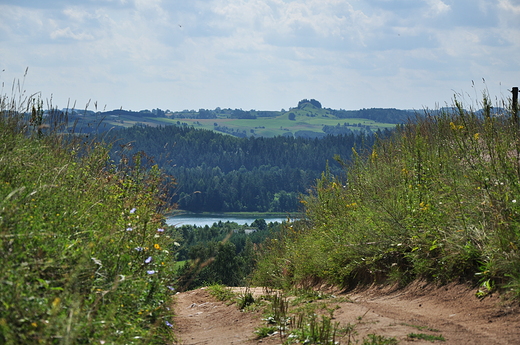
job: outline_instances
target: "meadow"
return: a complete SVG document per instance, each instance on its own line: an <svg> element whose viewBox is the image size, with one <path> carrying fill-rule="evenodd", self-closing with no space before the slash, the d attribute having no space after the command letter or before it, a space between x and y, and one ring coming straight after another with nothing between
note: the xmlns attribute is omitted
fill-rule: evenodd
<svg viewBox="0 0 520 345"><path fill-rule="evenodd" d="M0 254L2 261L0 268L0 344L85 344L89 343L162 344L173 339L172 322L173 311L169 307L175 263L173 256L176 247L175 242L164 229L164 212L169 209L163 197L164 176L156 166L150 166L143 156L122 157L117 163L109 158L110 143L93 141L82 135L66 135L60 134L67 121L58 112L43 116L42 101L35 96L25 97L0 98Z"/></svg>
<svg viewBox="0 0 520 345"><path fill-rule="evenodd" d="M348 128L354 131L359 130L360 126L369 127L371 131L375 131L386 128L390 129L395 127L395 124L384 123L380 123L373 120L359 118L341 119L333 117L309 117L305 115L296 115L295 120L289 120L287 115L283 114L276 117L249 119L232 119L228 118L218 119L191 119L187 118L179 119L160 119L166 124L176 124L178 122L201 129L215 130L215 124L221 127L224 126L235 131L245 132L249 135L268 137L272 137L280 135L294 134L299 131L307 131L324 134L322 130L323 126L332 126L348 124Z"/></svg>

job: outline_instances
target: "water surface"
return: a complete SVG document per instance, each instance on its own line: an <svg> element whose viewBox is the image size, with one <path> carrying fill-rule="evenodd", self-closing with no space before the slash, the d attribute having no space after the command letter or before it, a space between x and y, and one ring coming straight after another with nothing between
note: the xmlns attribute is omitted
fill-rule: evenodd
<svg viewBox="0 0 520 345"><path fill-rule="evenodd" d="M280 222L287 221L287 217L271 216L266 216L258 215L254 217L228 215L224 214L205 214L201 215L195 214L181 214L183 215L174 216L166 219L166 223L169 225L173 225L177 226L188 225L204 226L206 225L211 226L215 223L221 221L224 223L228 221L236 223L240 225L250 225L257 219L264 219L267 223L274 222Z"/></svg>

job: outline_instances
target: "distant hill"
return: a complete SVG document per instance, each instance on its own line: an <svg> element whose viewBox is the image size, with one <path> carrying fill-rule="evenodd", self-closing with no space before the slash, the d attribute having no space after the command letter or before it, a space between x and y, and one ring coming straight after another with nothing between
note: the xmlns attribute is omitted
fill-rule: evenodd
<svg viewBox="0 0 520 345"><path fill-rule="evenodd" d="M210 130L239 137L273 137L279 135L299 137L318 138L328 134L346 134L363 131L368 132L391 128L398 124L407 122L409 118L415 116L414 111L389 108L377 108L354 110L350 110L323 108L320 102L314 99L308 100L303 98L296 107L278 111L248 110L225 108L173 111L159 109L134 111L119 109L99 112L72 109L52 110L68 117L69 123L69 130L85 133L131 127L136 124L155 126L178 125Z"/></svg>

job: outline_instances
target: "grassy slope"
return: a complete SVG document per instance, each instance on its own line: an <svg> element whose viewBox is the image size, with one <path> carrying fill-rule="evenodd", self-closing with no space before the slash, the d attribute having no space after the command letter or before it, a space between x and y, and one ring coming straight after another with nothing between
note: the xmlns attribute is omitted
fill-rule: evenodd
<svg viewBox="0 0 520 345"><path fill-rule="evenodd" d="M0 108L0 250L2 261L0 268L0 344L101 343L163 343L172 341L171 312L165 307L171 293L167 286L175 269L171 254L172 240L164 231L160 231L162 216L156 212L161 206L160 196L161 174L157 169L146 170L140 167L139 157L134 157L135 167L123 164L116 167L109 163L108 146L80 141L80 137L68 138L50 133L38 133L39 125L45 125L36 104L30 125L19 117L16 111L9 108L6 100L1 100Z"/></svg>
<svg viewBox="0 0 520 345"><path fill-rule="evenodd" d="M520 138L517 128L509 112L483 118L465 110L456 102L454 109L434 117L426 117L400 128L392 139L377 143L366 159L360 156L349 167L348 184L330 176L324 176L317 186L316 194L305 200L308 222L291 226L281 238L271 243L256 272L256 282L277 287L321 281L352 287L356 285L389 280L405 284L416 278L424 278L440 282L460 280L481 284L481 298L497 287L520 298ZM489 101L483 99L484 114L490 114Z"/></svg>
<svg viewBox="0 0 520 345"><path fill-rule="evenodd" d="M339 119L329 114L327 110L313 108L313 113L319 115L315 117L306 116L312 112L303 110L296 109L283 113L280 112L278 116L272 117L257 117L257 119L234 119L228 118L206 119L174 118L141 117L121 115L117 121L115 117L107 117L102 121L108 126L117 126L130 127L138 123L148 124L152 126L182 123L192 125L196 128L214 130L216 122L220 126L225 126L231 129L238 130L245 130L248 136L253 134L249 131L253 128L255 136L271 137L284 134L289 132L294 133L300 130L304 130L323 133L322 129L324 125L333 126L340 124L348 123L351 130L359 130L358 124L365 126L370 126L371 130L376 131L377 129L394 128L394 124L381 123L366 119L357 119L353 118L345 119ZM288 115L291 111L296 115L296 119L292 121L288 119Z"/></svg>
<svg viewBox="0 0 520 345"><path fill-rule="evenodd" d="M238 130L245 130L250 135L250 129L254 130L256 136L273 137L271 136L282 135L289 132L293 134L301 130L305 130L314 132L323 133L322 129L324 125L335 126L339 123L342 125L349 122L350 129L355 130L359 129L356 125L359 123L365 126L369 126L373 130L396 127L395 125L379 123L366 119L344 119L320 117L308 117L304 115L297 115L294 121L289 120L287 115L281 115L274 118L258 118L254 120L242 119L210 119L206 120L184 119L179 121L192 125L196 128L201 128L213 130L214 122L221 126L226 126Z"/></svg>

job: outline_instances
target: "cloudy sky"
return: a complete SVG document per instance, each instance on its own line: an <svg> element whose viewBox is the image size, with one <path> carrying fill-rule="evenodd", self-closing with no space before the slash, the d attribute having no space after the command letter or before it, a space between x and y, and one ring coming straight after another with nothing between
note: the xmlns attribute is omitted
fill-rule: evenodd
<svg viewBox="0 0 520 345"><path fill-rule="evenodd" d="M326 107L348 109L387 107L406 109L434 108L451 102L454 93L462 93L468 102L474 102L486 88L492 97L509 98L511 86L520 86L520 0L70 0L0 0L0 82L4 84L1 93L10 96L13 80L22 80L26 67L25 88L28 93L39 92L61 108L76 101L76 108L84 108L88 101L108 110L119 108L134 110L158 108L175 110L223 107L265 110L288 109L304 98L316 98Z"/></svg>

